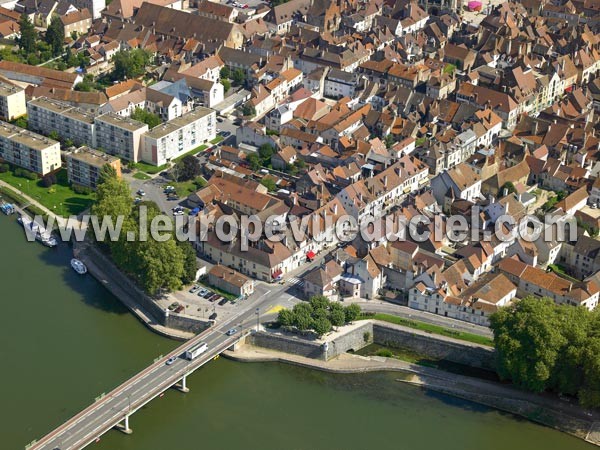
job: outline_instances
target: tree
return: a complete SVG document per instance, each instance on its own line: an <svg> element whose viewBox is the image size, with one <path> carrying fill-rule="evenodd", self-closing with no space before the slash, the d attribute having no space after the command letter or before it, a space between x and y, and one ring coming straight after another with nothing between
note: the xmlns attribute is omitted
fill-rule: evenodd
<svg viewBox="0 0 600 450"><path fill-rule="evenodd" d="M239 86L243 84L246 78L246 76L245 72L241 69L240 68L236 68L231 74L231 78L235 86Z"/></svg>
<svg viewBox="0 0 600 450"><path fill-rule="evenodd" d="M33 54L36 48L36 43L38 36L34 26L26 14L22 14L19 21L20 32L20 36L17 41L21 50L22 50L25 55Z"/></svg>
<svg viewBox="0 0 600 450"><path fill-rule="evenodd" d="M150 56L147 52L142 49L133 49L131 50L123 50L116 53L113 57L114 68L111 74L111 78L114 80L120 80L128 78L135 78L144 74L146 66L149 62Z"/></svg>
<svg viewBox="0 0 600 450"><path fill-rule="evenodd" d="M506 188L506 195L516 192L516 189L513 183L509 181L508 181L501 187L500 191L500 195L505 196L504 191Z"/></svg>
<svg viewBox="0 0 600 450"><path fill-rule="evenodd" d="M261 165L261 161L259 156L255 153L252 153L246 156L246 160L253 171L257 171L260 169Z"/></svg>
<svg viewBox="0 0 600 450"><path fill-rule="evenodd" d="M267 187L268 191L270 192L274 191L277 187L275 180L271 177L265 177L261 180L261 184L266 187Z"/></svg>
<svg viewBox="0 0 600 450"><path fill-rule="evenodd" d="M357 320L361 313L361 309L359 305L355 304L351 304L344 308L344 310L346 322L352 322L356 320Z"/></svg>
<svg viewBox="0 0 600 450"><path fill-rule="evenodd" d="M245 103L242 108L242 114L248 117L257 115L256 114L256 110L253 105L252 105L249 103Z"/></svg>
<svg viewBox="0 0 600 450"><path fill-rule="evenodd" d="M197 158L191 155L188 155L178 162L177 161L176 167L177 181L186 181L194 179L199 176L201 172L201 168Z"/></svg>
<svg viewBox="0 0 600 450"><path fill-rule="evenodd" d="M231 86L231 84L229 80L225 79L221 79L220 81L224 88L224 92L226 93L230 90Z"/></svg>
<svg viewBox="0 0 600 450"><path fill-rule="evenodd" d="M177 241L178 245L181 250L184 257L184 272L182 278L182 282L186 285L196 280L197 270L198 272L198 266L196 256L196 252L191 243L187 241Z"/></svg>
<svg viewBox="0 0 600 450"><path fill-rule="evenodd" d="M56 130L52 130L48 135L49 138L54 140L57 141L61 141L61 137L60 136Z"/></svg>
<svg viewBox="0 0 600 450"><path fill-rule="evenodd" d="M65 37L64 32L64 28L58 15L54 15L52 18L45 35L45 40L50 46L52 50L53 55L56 56L61 54L63 50Z"/></svg>
<svg viewBox="0 0 600 450"><path fill-rule="evenodd" d="M321 317L318 318L313 320L313 328L317 335L321 336L327 333L332 330L332 324L327 318Z"/></svg>
<svg viewBox="0 0 600 450"><path fill-rule="evenodd" d="M151 129L157 126L162 123L161 118L157 115L145 110L145 109L138 107L137 106L131 115L131 119L137 120L146 124Z"/></svg>
<svg viewBox="0 0 600 450"><path fill-rule="evenodd" d="M295 317L295 321L294 325L301 331L309 330L312 326L313 324L313 320L309 314L303 313L299 314L298 313L294 314Z"/></svg>
<svg viewBox="0 0 600 450"><path fill-rule="evenodd" d="M231 73L230 69L226 66L225 66L220 69L220 77L222 80L227 79L229 79L231 75Z"/></svg>
<svg viewBox="0 0 600 450"><path fill-rule="evenodd" d="M490 326L494 333L494 341L498 356L498 374L505 379L510 379L516 384L522 387L535 392L542 392L551 386L551 378L562 347L567 343L561 332L562 325L552 300L527 297L509 307L502 308L490 317Z"/></svg>
<svg viewBox="0 0 600 450"><path fill-rule="evenodd" d="M318 296L313 296L309 299L309 303L313 309L313 310L318 309L325 309L325 310L329 308L330 302L325 296L320 295Z"/></svg>
<svg viewBox="0 0 600 450"><path fill-rule="evenodd" d="M49 173L42 178L41 182L42 186L48 188L56 184L57 180L56 175L53 173Z"/></svg>
<svg viewBox="0 0 600 450"><path fill-rule="evenodd" d="M154 295L159 293L162 290L175 290L181 288L185 270L185 261L183 253L178 247L174 238L164 242L158 242L151 239L146 240L148 241L138 243L139 247L137 254L140 264L138 275L142 287L149 293Z"/></svg>
<svg viewBox="0 0 600 450"><path fill-rule="evenodd" d="M104 165L99 176L96 194L97 200L93 207L93 213L101 217L110 216L115 220L119 216L127 218L131 215L132 205L131 192L127 183L123 180L117 177L117 173L113 167L109 165Z"/></svg>
<svg viewBox="0 0 600 450"><path fill-rule="evenodd" d="M288 309L284 308L284 309L280 310L278 314L278 322L280 325L285 327L289 327L293 326L296 320L294 312Z"/></svg>
<svg viewBox="0 0 600 450"><path fill-rule="evenodd" d="M270 163L271 158L274 153L275 153L275 149L270 145L268 144L264 144L259 147L258 153L263 162L263 164L267 164Z"/></svg>
<svg viewBox="0 0 600 450"><path fill-rule="evenodd" d="M342 326L346 323L346 317L344 309L339 303L331 303L330 308L330 314L329 318L333 326L337 327Z"/></svg>

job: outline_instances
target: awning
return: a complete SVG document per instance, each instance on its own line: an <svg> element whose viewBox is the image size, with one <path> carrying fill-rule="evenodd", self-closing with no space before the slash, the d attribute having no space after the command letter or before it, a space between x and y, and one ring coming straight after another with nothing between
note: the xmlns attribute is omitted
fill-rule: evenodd
<svg viewBox="0 0 600 450"><path fill-rule="evenodd" d="M283 270L279 269L274 272L273 271L272 277L273 279L277 279L281 277L282 275L282 271Z"/></svg>
<svg viewBox="0 0 600 450"><path fill-rule="evenodd" d="M482 7L482 3L479 1L469 1L468 4L468 9L471 11L480 11Z"/></svg>
<svg viewBox="0 0 600 450"><path fill-rule="evenodd" d="M307 251L306 257L309 259L313 259L316 255L312 250L308 252Z"/></svg>

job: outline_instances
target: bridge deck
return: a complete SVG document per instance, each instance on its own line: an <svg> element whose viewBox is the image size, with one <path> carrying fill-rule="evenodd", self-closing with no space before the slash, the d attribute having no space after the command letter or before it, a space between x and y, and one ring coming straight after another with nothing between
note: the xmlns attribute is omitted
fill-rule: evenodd
<svg viewBox="0 0 600 450"><path fill-rule="evenodd" d="M180 381L183 377L188 375L240 340L242 336L237 334L229 338L224 332L225 325L220 328L210 329L190 340L169 354L151 365L109 393L29 447L28 450L72 450L81 449L109 430L121 423L125 418ZM208 350L191 361L184 358L185 350L199 342L207 342ZM166 361L172 356L178 356L177 360L171 365L166 365Z"/></svg>

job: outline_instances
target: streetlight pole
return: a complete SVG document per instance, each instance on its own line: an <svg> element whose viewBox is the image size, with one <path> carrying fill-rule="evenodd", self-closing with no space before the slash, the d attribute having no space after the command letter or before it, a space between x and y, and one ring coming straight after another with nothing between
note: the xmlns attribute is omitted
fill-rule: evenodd
<svg viewBox="0 0 600 450"><path fill-rule="evenodd" d="M256 330L258 333L259 329L259 308L257 307L255 313L256 313L257 321Z"/></svg>

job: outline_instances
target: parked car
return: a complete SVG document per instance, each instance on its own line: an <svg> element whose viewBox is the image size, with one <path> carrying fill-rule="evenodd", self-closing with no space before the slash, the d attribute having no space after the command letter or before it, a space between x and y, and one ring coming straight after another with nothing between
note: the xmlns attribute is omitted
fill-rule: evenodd
<svg viewBox="0 0 600 450"><path fill-rule="evenodd" d="M226 332L227 336L231 336L235 334L238 330L235 328L231 328L233 329L230 329Z"/></svg>
<svg viewBox="0 0 600 450"><path fill-rule="evenodd" d="M195 285L188 291L193 294L198 292L200 290L200 286L196 285Z"/></svg>
<svg viewBox="0 0 600 450"><path fill-rule="evenodd" d="M217 303L222 306L223 305L225 305L228 301L228 299L227 298L223 298Z"/></svg>
<svg viewBox="0 0 600 450"><path fill-rule="evenodd" d="M210 320L215 320L217 317L218 316L216 312L212 314L209 317Z"/></svg>
<svg viewBox="0 0 600 450"><path fill-rule="evenodd" d="M211 291L207 290L205 294L202 296L206 299L208 299L214 294Z"/></svg>
<svg viewBox="0 0 600 450"><path fill-rule="evenodd" d="M179 196L175 194L173 195L168 195L167 200L170 201L177 201L179 200Z"/></svg>
<svg viewBox="0 0 600 450"><path fill-rule="evenodd" d="M146 195L144 190L143 189L139 189L137 192L138 195L140 196L144 196Z"/></svg>
<svg viewBox="0 0 600 450"><path fill-rule="evenodd" d="M174 312L177 313L181 313L185 309L183 305L181 305L177 307Z"/></svg>
<svg viewBox="0 0 600 450"><path fill-rule="evenodd" d="M219 295L217 294L213 294L207 299L211 302L212 302L216 301L219 297Z"/></svg>
<svg viewBox="0 0 600 450"><path fill-rule="evenodd" d="M220 117L217 117L217 122L222 123L223 123L224 119Z"/></svg>

